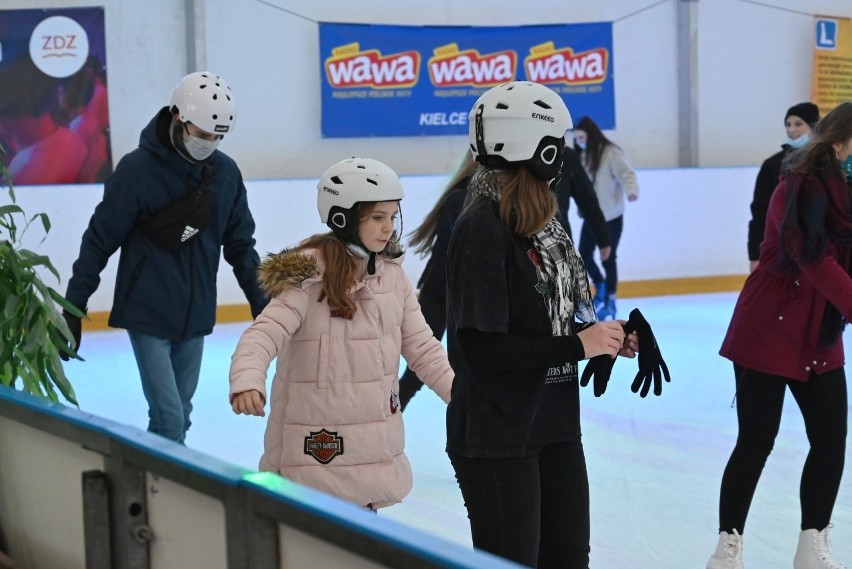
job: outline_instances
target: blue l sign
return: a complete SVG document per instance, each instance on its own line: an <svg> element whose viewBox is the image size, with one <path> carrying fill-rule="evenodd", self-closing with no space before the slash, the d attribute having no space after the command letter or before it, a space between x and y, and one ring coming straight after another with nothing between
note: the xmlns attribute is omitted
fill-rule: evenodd
<svg viewBox="0 0 852 569"><path fill-rule="evenodd" d="M837 31L837 21L828 19L818 19L816 22L816 49L832 50L836 49Z"/></svg>

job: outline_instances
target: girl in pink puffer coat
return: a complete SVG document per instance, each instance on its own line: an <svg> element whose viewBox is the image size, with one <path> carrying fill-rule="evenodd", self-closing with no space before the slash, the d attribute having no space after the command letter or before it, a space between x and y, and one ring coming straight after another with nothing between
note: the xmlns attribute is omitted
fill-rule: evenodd
<svg viewBox="0 0 852 569"><path fill-rule="evenodd" d="M259 282L271 300L268 306L240 338L230 368L230 397L234 413L262 416L267 398L265 382L272 358L279 358L271 388L270 410L259 467L373 510L400 502L412 488L412 472L404 451L404 429L398 399L398 373L401 354L412 368L445 402L449 401L453 374L444 351L422 316L414 290L401 265L401 255L394 226L403 192L399 179L389 167L372 159L352 158L330 167L319 181L318 207L321 219L333 232L311 237L295 249L268 256L259 269Z"/></svg>

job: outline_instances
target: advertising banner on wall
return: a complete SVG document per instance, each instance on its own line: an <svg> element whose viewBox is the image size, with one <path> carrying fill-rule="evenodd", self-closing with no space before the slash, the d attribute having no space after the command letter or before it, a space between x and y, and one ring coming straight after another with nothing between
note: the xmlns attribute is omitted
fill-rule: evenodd
<svg viewBox="0 0 852 569"><path fill-rule="evenodd" d="M6 151L0 158L7 167L15 185L47 185L100 182L112 172L110 147L104 16L104 8L0 10L0 143Z"/></svg>
<svg viewBox="0 0 852 569"><path fill-rule="evenodd" d="M408 136L468 134L468 113L479 96L491 87L513 80L530 80L549 86L562 96L575 120L588 114L604 129L615 128L612 23L597 23L510 27L424 27L320 23L320 52L322 91L322 135L328 137Z"/></svg>
<svg viewBox="0 0 852 569"><path fill-rule="evenodd" d="M818 16L815 19L815 31L812 90L812 101L819 106L821 117L842 102L852 100L852 20Z"/></svg>

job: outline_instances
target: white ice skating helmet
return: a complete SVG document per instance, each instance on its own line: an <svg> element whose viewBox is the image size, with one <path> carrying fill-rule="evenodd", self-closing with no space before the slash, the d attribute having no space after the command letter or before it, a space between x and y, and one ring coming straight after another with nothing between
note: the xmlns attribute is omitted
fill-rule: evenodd
<svg viewBox="0 0 852 569"><path fill-rule="evenodd" d="M373 159L355 157L338 162L327 169L322 175L317 185L317 206L321 221L333 229L342 229L358 220L350 219L352 207L357 203L362 202L396 201L404 197L403 187L397 174L389 167L383 163Z"/></svg>
<svg viewBox="0 0 852 569"><path fill-rule="evenodd" d="M173 111L177 108L178 118L181 122L190 122L205 132L217 134L224 134L233 131L236 115L236 105L233 93L229 85L219 76L213 73L203 71L189 74L182 78L177 85L173 93L170 107Z"/></svg>
<svg viewBox="0 0 852 569"><path fill-rule="evenodd" d="M483 164L494 167L504 167L517 164L525 165L539 177L545 179L552 179L558 174L561 164L565 132L573 127L571 116L562 98L549 87L529 81L513 81L490 89L477 100L469 115L469 140L473 157Z"/></svg>

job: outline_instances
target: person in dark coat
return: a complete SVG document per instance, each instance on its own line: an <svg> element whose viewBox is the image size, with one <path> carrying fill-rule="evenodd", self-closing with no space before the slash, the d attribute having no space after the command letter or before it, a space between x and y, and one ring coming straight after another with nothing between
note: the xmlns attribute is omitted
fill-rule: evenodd
<svg viewBox="0 0 852 569"><path fill-rule="evenodd" d="M734 363L738 428L737 442L722 477L719 511L719 542L707 569L742 567L742 535L754 493L779 429L785 393L789 388L802 414L810 447L800 479L801 527L794 569L843 566L830 558L828 534L844 468L848 408L842 331L852 316L852 135L852 103L844 102L831 111L816 126L814 139L788 156L781 179L769 203L764 240L760 248L760 262L746 280L719 353Z"/></svg>
<svg viewBox="0 0 852 569"><path fill-rule="evenodd" d="M557 197L559 212L559 219L567 235L573 240L573 236L568 217L571 197L576 202L579 210L580 216L588 222L599 249L599 254L602 261L608 260L611 250L611 240L606 220L600 207L594 187L585 170L578 154L571 146L566 146L563 155L563 162L559 177L553 184L553 189Z"/></svg>
<svg viewBox="0 0 852 569"><path fill-rule="evenodd" d="M467 185L476 164L467 148L462 160L432 210L428 213L420 227L413 232L409 243L418 254L430 256L417 284L419 304L424 317L438 340L442 339L446 329L446 255L455 222L461 213L467 193ZM400 408L404 411L411 399L424 385L411 367L407 367L399 381Z"/></svg>
<svg viewBox="0 0 852 569"><path fill-rule="evenodd" d="M123 157L105 183L103 199L97 206L86 229L65 297L83 311L100 282L100 275L112 255L121 248L109 326L127 329L149 406L149 431L183 444L190 425L191 401L199 379L204 337L212 332L216 316L216 278L221 254L231 266L255 317L268 302L255 277L259 261L253 236L255 229L241 172L233 160L216 148L223 135L232 131L237 113L233 93L224 79L209 72L190 73L178 83L169 106L163 107L141 132L139 147ZM174 243L162 240L167 228L154 232L145 229L149 221L162 217L163 212L173 213L173 205L194 191L203 195L206 204L185 220L177 218L178 236ZM66 312L65 319L76 340L75 352L80 350L81 320Z"/></svg>
<svg viewBox="0 0 852 569"><path fill-rule="evenodd" d="M770 199L778 183L783 160L793 149L803 147L810 139L813 128L819 119L819 108L812 102L802 102L789 108L784 119L787 140L781 147L780 151L767 158L762 164L756 179L753 199L750 207L752 215L748 228L748 241L747 246L751 272L756 268L760 254L759 248L764 236L766 221L766 215Z"/></svg>

